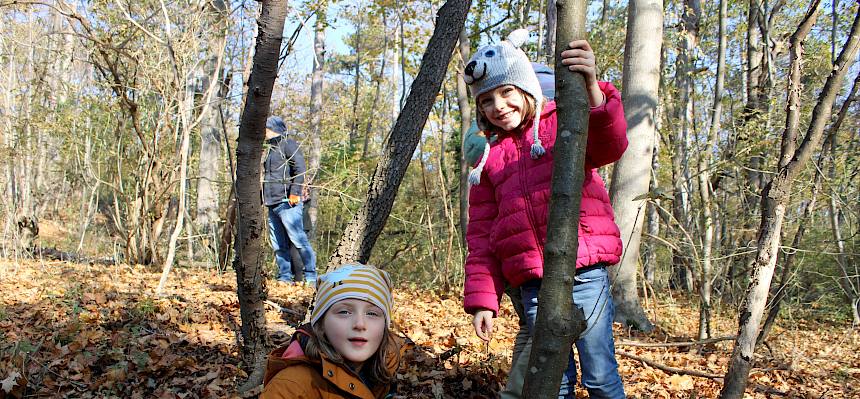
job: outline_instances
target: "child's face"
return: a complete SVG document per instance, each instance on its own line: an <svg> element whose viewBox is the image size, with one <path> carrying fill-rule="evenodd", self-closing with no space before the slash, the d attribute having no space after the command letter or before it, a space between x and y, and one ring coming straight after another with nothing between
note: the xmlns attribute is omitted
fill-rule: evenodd
<svg viewBox="0 0 860 399"><path fill-rule="evenodd" d="M357 368L374 354L380 346L386 327L386 319L382 309L366 301L355 299L344 299L334 304L326 313L323 319L325 334L332 345L343 358Z"/></svg>
<svg viewBox="0 0 860 399"><path fill-rule="evenodd" d="M503 85L480 95L477 99L477 105L482 113L489 121L493 125L505 131L510 131L515 129L522 124L524 115L523 112L525 99L521 92L514 85Z"/></svg>

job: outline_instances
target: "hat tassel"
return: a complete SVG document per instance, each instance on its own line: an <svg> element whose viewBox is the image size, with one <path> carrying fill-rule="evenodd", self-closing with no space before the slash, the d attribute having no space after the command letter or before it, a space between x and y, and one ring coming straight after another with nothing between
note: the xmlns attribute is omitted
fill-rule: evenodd
<svg viewBox="0 0 860 399"><path fill-rule="evenodd" d="M490 150L490 146L488 142L485 146L483 153L479 163L469 174L468 180L471 185L476 185L480 184L480 180L483 168L488 158Z"/></svg>
<svg viewBox="0 0 860 399"><path fill-rule="evenodd" d="M533 133L534 143L532 144L530 154L532 159L537 159L544 155L546 151L542 145L541 141L539 137L539 127L540 115L542 111L542 106L538 106L536 110L536 114L534 120Z"/></svg>

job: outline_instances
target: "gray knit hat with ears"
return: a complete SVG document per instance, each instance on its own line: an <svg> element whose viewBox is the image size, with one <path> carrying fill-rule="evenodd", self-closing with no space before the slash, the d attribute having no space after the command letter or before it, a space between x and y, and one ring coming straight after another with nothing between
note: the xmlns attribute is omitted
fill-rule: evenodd
<svg viewBox="0 0 860 399"><path fill-rule="evenodd" d="M534 143L531 148L531 158L536 159L543 155L545 151L538 136L539 122L543 104L543 96L540 83L527 56L520 48L528 38L528 31L524 29L519 29L510 33L506 39L498 44L484 46L477 50L466 65L464 72L464 81L471 86L472 92L476 99L481 95L503 85L512 85L519 88L534 98L536 106L533 129ZM484 155L474 170L470 173L469 180L471 184L479 184L482 170L489 152L489 144L484 151ZM479 119L479 127L483 130L487 129Z"/></svg>

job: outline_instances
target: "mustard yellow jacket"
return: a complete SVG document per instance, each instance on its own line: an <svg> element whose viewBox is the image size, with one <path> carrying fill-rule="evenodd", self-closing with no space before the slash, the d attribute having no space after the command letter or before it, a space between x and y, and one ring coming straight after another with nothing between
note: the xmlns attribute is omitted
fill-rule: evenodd
<svg viewBox="0 0 860 399"><path fill-rule="evenodd" d="M262 399L374 399L385 399L391 391L390 383L369 388L352 369L330 361L324 357L319 360L312 360L305 356L300 337L302 335L309 336L310 328L302 327L296 332L288 345L274 350L269 354L264 382L264 390L260 397ZM386 364L393 375L398 368L398 359L394 359Z"/></svg>

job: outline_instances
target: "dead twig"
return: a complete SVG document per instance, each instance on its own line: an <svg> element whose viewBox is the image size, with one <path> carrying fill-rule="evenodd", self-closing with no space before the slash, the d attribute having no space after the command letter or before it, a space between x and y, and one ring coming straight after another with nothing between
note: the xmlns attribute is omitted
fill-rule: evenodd
<svg viewBox="0 0 860 399"><path fill-rule="evenodd" d="M693 370L689 370L672 367L658 363L657 362L621 351L616 351L616 354L628 358L641 362L649 366L660 370L670 374L680 374L712 379L721 381L725 376ZM785 392L759 384L751 384L754 390L767 394L781 396L789 396L790 392Z"/></svg>
<svg viewBox="0 0 860 399"><path fill-rule="evenodd" d="M718 380L722 380L724 376L722 375L713 374L699 371L676 368L664 365L648 359L634 355L621 351L616 351L616 354L644 363L649 366L656 368L671 374L681 374Z"/></svg>
<svg viewBox="0 0 860 399"><path fill-rule="evenodd" d="M302 317L305 315L303 314L293 310L286 307L281 306L275 302L274 302L270 300L266 300L265 303L266 304L271 306L280 312L287 313L297 316Z"/></svg>
<svg viewBox="0 0 860 399"><path fill-rule="evenodd" d="M648 348L667 347L683 347L709 344L723 341L727 341L736 339L736 336L726 336L724 337L712 338L698 341L676 342L652 343L633 341L616 341L616 346L644 347Z"/></svg>

